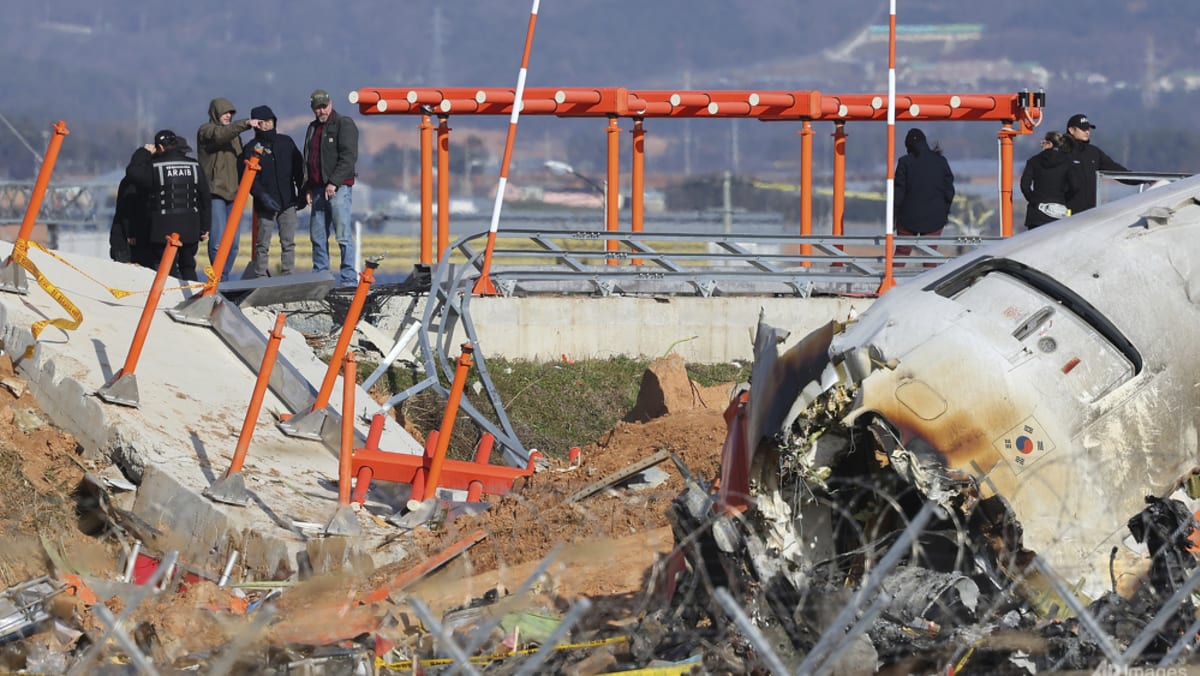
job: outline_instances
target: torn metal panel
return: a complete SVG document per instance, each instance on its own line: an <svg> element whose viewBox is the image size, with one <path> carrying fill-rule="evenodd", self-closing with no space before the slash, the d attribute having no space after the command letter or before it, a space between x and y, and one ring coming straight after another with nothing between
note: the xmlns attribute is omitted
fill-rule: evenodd
<svg viewBox="0 0 1200 676"><path fill-rule="evenodd" d="M1092 599L1108 590L1111 548L1121 548L1114 566L1124 570L1141 556L1121 545L1126 521L1142 509L1145 495L1167 496L1197 465L1200 358L1193 345L1200 334L1200 315L1193 301L1200 276L1200 181L1198 177L1146 192L986 248L892 289L850 325L831 324L778 356L778 330L760 324L748 417L751 421L748 448L760 473L755 479L760 505L776 504L767 494L798 479L811 486L826 487L828 477L860 476L876 482L885 468L932 499L969 517L978 501L998 496L1024 537L1000 564L1017 564L1034 551ZM795 484L779 493L792 510L772 509L775 516L798 511Z"/></svg>

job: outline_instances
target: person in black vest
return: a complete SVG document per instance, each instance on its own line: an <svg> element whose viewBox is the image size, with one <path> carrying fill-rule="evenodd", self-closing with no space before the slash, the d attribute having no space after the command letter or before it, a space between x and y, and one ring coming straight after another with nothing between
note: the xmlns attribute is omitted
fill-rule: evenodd
<svg viewBox="0 0 1200 676"><path fill-rule="evenodd" d="M167 237L172 233L178 233L182 245L177 253L171 274L183 280L197 281L196 254L199 242L207 239L211 222L211 197L207 180L197 160L187 155L188 143L169 129L156 133L153 144L147 144L135 152L126 170L126 177L146 196L149 224L150 248L155 261L160 261L166 246Z"/></svg>
<svg viewBox="0 0 1200 676"><path fill-rule="evenodd" d="M307 205L303 196L304 168L303 157L291 137L276 130L276 116L266 105L251 109L251 117L260 121L253 139L245 145L241 158L244 172L245 163L257 152L262 151L259 156L260 168L251 187L257 224L253 274L256 278L269 276L269 250L273 233L278 226L281 249L281 275L291 275L294 269L295 257L295 234L297 226L297 210Z"/></svg>
<svg viewBox="0 0 1200 676"><path fill-rule="evenodd" d="M1028 230L1065 217L1070 214L1067 205L1082 187L1082 172L1064 151L1065 135L1056 131L1050 131L1044 136L1041 152L1027 160L1020 181L1020 189L1028 203L1024 224Z"/></svg>
<svg viewBox="0 0 1200 676"><path fill-rule="evenodd" d="M907 153L898 160L894 181L895 232L900 237L928 236L940 236L948 220L949 211L955 195L954 177L948 163L941 153L940 148L930 148L923 130L914 127L907 132L905 142ZM894 256L909 256L913 248L908 245L896 245ZM896 267L903 267L905 263L895 263ZM926 263L925 267L934 267L933 263Z"/></svg>

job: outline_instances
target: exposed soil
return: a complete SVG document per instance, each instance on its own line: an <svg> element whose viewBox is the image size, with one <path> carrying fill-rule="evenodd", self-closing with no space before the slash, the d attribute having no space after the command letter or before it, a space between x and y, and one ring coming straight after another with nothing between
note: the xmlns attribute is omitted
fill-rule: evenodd
<svg viewBox="0 0 1200 676"><path fill-rule="evenodd" d="M416 555L377 570L368 580L351 578L315 580L288 590L278 598L276 618L265 635L271 644L346 639L376 627L394 602L357 604L365 590L374 589L479 528L487 535L466 553L407 591L420 595L436 612L462 603L494 584L515 586L558 546L553 589L541 589L549 606L585 596L599 600L607 618L633 617L651 568L673 543L665 517L667 505L685 484L676 463L669 459L656 465L666 475L658 485L611 485L569 503L567 498L662 450L670 450L694 476L706 482L714 477L726 428L722 415L730 387L697 388L689 381L678 357L658 361L647 374L638 406L629 416L645 422L622 422L582 451L579 461L569 466L553 466L517 484L509 495L489 498L491 509L434 530L420 528L411 535ZM52 427L5 356L0 358L0 489L6 497L0 505L0 583L7 587L43 575L84 574L111 581L120 578L120 534L89 515L84 493L78 490L90 466L73 437ZM187 655L203 654L249 635L249 621L237 615L247 602L210 583L193 581L184 590L141 603L132 615L133 634L156 664L176 664ZM64 622L96 638L106 630L85 600L63 593L57 606ZM55 642L49 630L21 641L30 650L69 650L73 646ZM25 669L19 650L10 645L1 668ZM123 607L115 597L104 603L116 616ZM337 623L323 612L332 606L340 608Z"/></svg>

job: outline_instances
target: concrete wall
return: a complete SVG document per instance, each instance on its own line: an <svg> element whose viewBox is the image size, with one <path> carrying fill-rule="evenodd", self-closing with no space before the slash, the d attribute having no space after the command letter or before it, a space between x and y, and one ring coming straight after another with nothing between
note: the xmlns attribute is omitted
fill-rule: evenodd
<svg viewBox="0 0 1200 676"><path fill-rule="evenodd" d="M470 315L479 334L480 348L488 356L546 361L558 360L564 355L571 359L629 356L655 358L673 352L694 363L711 363L752 359L753 334L761 312L768 323L791 332L789 344L833 319L845 321L851 312L862 313L874 299L837 297L725 297L707 298L687 296L641 297L538 296L522 298L476 297L469 300ZM397 298L375 325L389 335L396 334L411 301ZM448 343L453 346L466 340L460 328Z"/></svg>

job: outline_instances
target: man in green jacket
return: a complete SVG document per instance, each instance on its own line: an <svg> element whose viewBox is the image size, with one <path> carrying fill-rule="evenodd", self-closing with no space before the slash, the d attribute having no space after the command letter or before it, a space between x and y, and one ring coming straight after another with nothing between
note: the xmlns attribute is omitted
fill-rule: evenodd
<svg viewBox="0 0 1200 676"><path fill-rule="evenodd" d="M226 98L214 98L209 105L209 121L200 127L197 133L197 156L208 182L212 198L211 227L208 238L207 247L210 263L214 263L225 228L230 216L232 203L236 195L239 182L239 159L243 149L240 134L249 129L258 129L261 121L253 119L234 120L235 106ZM236 233L223 269L220 273L222 281L228 280L238 254L239 233Z"/></svg>

